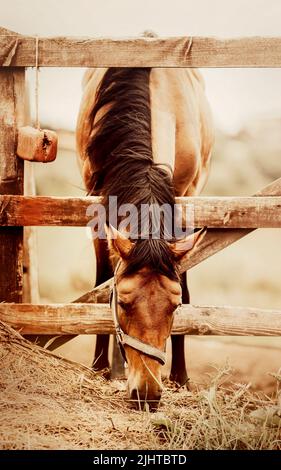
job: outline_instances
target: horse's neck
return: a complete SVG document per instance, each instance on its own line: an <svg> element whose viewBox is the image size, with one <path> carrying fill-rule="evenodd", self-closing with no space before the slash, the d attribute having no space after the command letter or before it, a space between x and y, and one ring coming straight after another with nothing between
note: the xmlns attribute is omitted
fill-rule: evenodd
<svg viewBox="0 0 281 470"><path fill-rule="evenodd" d="M153 158L154 162L161 165L161 166L170 167L173 173L175 168L175 160L176 138L176 121L175 117L171 112L162 110L156 105L152 102L151 110L152 132L152 146Z"/></svg>
<svg viewBox="0 0 281 470"><path fill-rule="evenodd" d="M213 143L212 122L207 101L204 94L204 86L203 81L199 73L192 70L176 69L152 69L150 76L151 127L152 137L153 160L157 163L169 165L172 169L174 178L174 184L177 195L192 195L200 192L208 174L208 166L211 148Z"/></svg>

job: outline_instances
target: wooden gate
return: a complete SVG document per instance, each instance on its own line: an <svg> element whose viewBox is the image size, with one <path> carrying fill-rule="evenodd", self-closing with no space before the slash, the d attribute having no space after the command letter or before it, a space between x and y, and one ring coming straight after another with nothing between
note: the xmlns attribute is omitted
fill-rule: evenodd
<svg viewBox="0 0 281 470"><path fill-rule="evenodd" d="M59 225L85 226L90 219L86 216L86 208L99 198L62 198L33 196L32 164L26 164L16 156L17 128L26 124L25 81L25 68L36 66L36 49L38 45L38 65L42 67L234 67L281 67L281 38L263 38L219 39L203 37L157 38L146 38L119 40L113 39L69 38L62 37L50 38L26 37L0 27L0 242L0 315L0 319L26 334L63 335L91 334L115 332L108 303L110 280L70 304L59 304L38 305L35 254L32 248L32 229L28 230L24 244L23 227ZM267 227L281 228L281 177L252 197L206 197L178 198L177 202L183 205L193 204L196 227L208 226L209 230L201 244L186 263L185 268L189 269L258 228ZM221 335L240 335L281 336L281 311L252 308L183 305L173 324L173 334ZM29 189L24 194L24 176Z"/></svg>

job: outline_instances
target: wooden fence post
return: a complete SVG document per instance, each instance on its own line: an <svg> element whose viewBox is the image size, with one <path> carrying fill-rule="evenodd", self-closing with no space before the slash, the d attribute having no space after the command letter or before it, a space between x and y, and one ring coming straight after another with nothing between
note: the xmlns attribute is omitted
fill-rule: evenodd
<svg viewBox="0 0 281 470"><path fill-rule="evenodd" d="M36 227L25 226L24 231L23 276L23 302L28 303L39 304L39 292L38 267L37 244L37 236ZM24 163L24 194L35 196L36 194L34 172L34 167L32 162L26 161Z"/></svg>
<svg viewBox="0 0 281 470"><path fill-rule="evenodd" d="M25 68L8 68L0 68L0 180L0 194L23 194L23 161L17 158L16 153L16 148L17 128L25 124L25 113L24 109L25 101ZM23 257L23 227L0 227L0 301L13 302L22 302Z"/></svg>

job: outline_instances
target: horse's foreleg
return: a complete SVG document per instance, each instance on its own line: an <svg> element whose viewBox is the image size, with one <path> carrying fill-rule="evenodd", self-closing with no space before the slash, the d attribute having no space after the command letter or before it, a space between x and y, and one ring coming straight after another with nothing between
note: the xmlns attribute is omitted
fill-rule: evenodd
<svg viewBox="0 0 281 470"><path fill-rule="evenodd" d="M107 241L102 239L96 239L94 242L96 257L96 286L97 286L112 277L113 273L109 257ZM109 335L103 335L97 335L95 353L92 368L99 371L109 367L108 354L109 339Z"/></svg>
<svg viewBox="0 0 281 470"><path fill-rule="evenodd" d="M188 378L185 360L185 335L171 335L172 347L172 363L171 367L170 380L180 385L188 384ZM181 274L182 296L182 303L186 304L190 303L190 298L186 280L186 273Z"/></svg>

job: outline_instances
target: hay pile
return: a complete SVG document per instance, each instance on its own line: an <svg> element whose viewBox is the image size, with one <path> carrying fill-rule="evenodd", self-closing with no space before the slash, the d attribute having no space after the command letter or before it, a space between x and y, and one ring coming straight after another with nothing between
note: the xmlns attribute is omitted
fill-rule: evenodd
<svg viewBox="0 0 281 470"><path fill-rule="evenodd" d="M120 381L108 382L85 367L57 357L45 350L30 343L6 325L0 323L0 408L0 449L183 449L281 449L281 405L278 401L278 389L275 396L270 398L257 393L253 394L246 385L234 384L227 388L222 384L229 371L219 371L211 381L208 389L198 389L191 393L184 389L176 390L167 384L163 395L160 410L156 413L132 411L126 399L125 384ZM281 379L277 376L277 384Z"/></svg>

